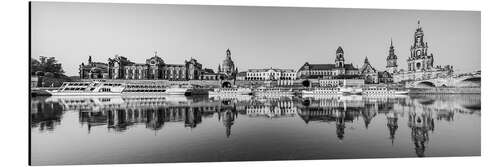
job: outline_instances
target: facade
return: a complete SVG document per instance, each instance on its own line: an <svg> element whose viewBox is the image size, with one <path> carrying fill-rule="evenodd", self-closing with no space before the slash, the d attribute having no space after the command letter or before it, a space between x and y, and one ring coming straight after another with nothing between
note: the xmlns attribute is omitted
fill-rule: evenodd
<svg viewBox="0 0 500 167"><path fill-rule="evenodd" d="M226 75L226 76L228 79L232 79L235 78L235 77L238 72L238 70L235 65L234 62L231 57L231 52L228 47L228 49L226 51L226 56L222 63L222 65L223 66L219 65L218 70L219 73Z"/></svg>
<svg viewBox="0 0 500 167"><path fill-rule="evenodd" d="M79 75L81 79L97 79L108 78L109 76L108 65L105 63L100 62L96 62L92 61L92 57L90 56L89 56L87 64L81 63L79 66Z"/></svg>
<svg viewBox="0 0 500 167"><path fill-rule="evenodd" d="M202 68L202 64L198 63L197 60L192 58L183 64L166 64L164 60L158 56L157 52L155 52L154 56L146 60L146 63L135 63L130 61L125 57L117 55L113 58L108 58L108 64L95 62L92 62L90 56L88 65L80 64L80 78L85 79L94 79L98 78L107 79L116 79L139 80L198 80L202 78L203 71Z"/></svg>
<svg viewBox="0 0 500 167"><path fill-rule="evenodd" d="M351 64L346 64L345 62L344 53L343 49L339 46L336 53L334 64L310 64L307 62L298 70L297 74L297 78L306 79L333 78L351 78L354 76L358 76L360 71Z"/></svg>
<svg viewBox="0 0 500 167"><path fill-rule="evenodd" d="M295 80L296 78L296 72L292 69L277 69L269 68L267 69L249 69L246 73L245 81L246 80L262 80L266 81L271 80Z"/></svg>
<svg viewBox="0 0 500 167"><path fill-rule="evenodd" d="M361 69L360 68L360 73L364 79L366 84L375 84L379 83L378 77L378 73L376 69L370 64L368 59L369 58L365 57L364 63Z"/></svg>
<svg viewBox="0 0 500 167"><path fill-rule="evenodd" d="M449 76L453 74L453 66L448 65L444 66L434 66L434 56L432 53L428 53L428 43L424 41L424 33L419 20L418 25L416 30L414 34L414 41L410 49L410 56L407 60L408 66L408 70L406 71L400 70L393 74L393 78L394 82L413 81L418 80L422 80L436 78L445 77Z"/></svg>

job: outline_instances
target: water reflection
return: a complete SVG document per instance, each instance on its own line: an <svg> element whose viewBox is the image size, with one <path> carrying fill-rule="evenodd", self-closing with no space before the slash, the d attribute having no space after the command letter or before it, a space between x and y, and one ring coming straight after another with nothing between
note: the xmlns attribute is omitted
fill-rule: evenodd
<svg viewBox="0 0 500 167"><path fill-rule="evenodd" d="M31 128L40 132L49 131L56 131L66 112L78 112L78 123L86 128L89 134L97 127L104 127L114 132L124 132L133 127L140 125L152 131L158 131L172 123L181 123L186 128L193 129L198 127L206 119L216 118L219 123L225 130L225 137L230 138L234 130L231 128L238 124L239 117L243 116L252 119L281 119L300 118L305 125L313 123L326 123L334 125L336 136L340 141L345 140L347 136L361 130L353 128L357 120L361 120L366 131L381 125L386 131L377 131L377 133L383 133L392 144L397 140L397 133L402 129L409 132L415 155L420 157L424 156L431 140L430 133L437 131L436 122L453 122L457 114L475 117L479 117L481 112L480 103L480 95L441 95L439 96L409 96L387 97L344 96L329 98L276 98L264 99L247 96L234 98L210 98L206 97L162 96L84 97L60 97L36 98L31 101ZM408 128L401 126L401 120L406 121ZM374 121L386 121L381 124L372 125Z"/></svg>

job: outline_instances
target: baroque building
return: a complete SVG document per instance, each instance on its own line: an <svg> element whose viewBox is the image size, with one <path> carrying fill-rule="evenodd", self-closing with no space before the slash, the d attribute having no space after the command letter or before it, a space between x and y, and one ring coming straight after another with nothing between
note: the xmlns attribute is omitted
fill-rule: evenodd
<svg viewBox="0 0 500 167"><path fill-rule="evenodd" d="M146 63L135 63L122 56L116 55L112 58L108 58L108 64L102 63L96 63L91 61L89 57L89 65L80 65L80 78L85 79L123 79L146 80L197 80L201 79L203 73L202 64L198 63L196 59L191 58L190 60L186 60L183 64L166 64L164 60L155 52L153 57L146 59ZM89 72L92 73L91 77L85 77L89 76ZM99 70L95 68L99 66ZM105 72L98 72L98 71L104 71Z"/></svg>
<svg viewBox="0 0 500 167"><path fill-rule="evenodd" d="M266 80L264 81L271 80L295 80L296 78L296 72L292 69L278 69L268 68L266 69L249 69L246 73L246 74L245 80Z"/></svg>
<svg viewBox="0 0 500 167"><path fill-rule="evenodd" d="M332 78L354 78L358 77L359 73L358 68L354 67L352 63L346 64L344 54L343 48L339 46L336 52L334 64L310 64L307 62L298 70L297 74L297 78L306 79Z"/></svg>
<svg viewBox="0 0 500 167"><path fill-rule="evenodd" d="M421 80L443 77L449 76L453 74L453 66L448 65L444 66L434 66L434 55L428 52L428 43L424 41L424 33L419 21L418 21L416 30L414 34L413 44L411 45L409 58L407 59L408 67L407 71L402 70L396 71L393 75L394 82Z"/></svg>

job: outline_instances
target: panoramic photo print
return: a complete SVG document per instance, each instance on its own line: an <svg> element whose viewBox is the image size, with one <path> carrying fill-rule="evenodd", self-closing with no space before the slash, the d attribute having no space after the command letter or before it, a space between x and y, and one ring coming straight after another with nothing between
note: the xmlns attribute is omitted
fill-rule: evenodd
<svg viewBox="0 0 500 167"><path fill-rule="evenodd" d="M481 15L479 11L459 11L280 7L96 3L30 2L30 109L29 113L30 165L59 165L247 161L338 159L471 156L481 156Z"/></svg>

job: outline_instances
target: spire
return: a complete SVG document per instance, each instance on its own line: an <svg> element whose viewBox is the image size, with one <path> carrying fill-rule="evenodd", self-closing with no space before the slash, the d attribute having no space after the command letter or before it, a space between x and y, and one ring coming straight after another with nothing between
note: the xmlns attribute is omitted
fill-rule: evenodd
<svg viewBox="0 0 500 167"><path fill-rule="evenodd" d="M158 52L156 51L154 51L154 57L158 57Z"/></svg>
<svg viewBox="0 0 500 167"><path fill-rule="evenodd" d="M393 41L391 36L390 43L390 47L393 47Z"/></svg>
<svg viewBox="0 0 500 167"><path fill-rule="evenodd" d="M365 64L369 64L369 61L366 55L364 62Z"/></svg>
<svg viewBox="0 0 500 167"><path fill-rule="evenodd" d="M229 57L230 59L231 53L231 52L229 48L227 48L226 53L226 57Z"/></svg>
<svg viewBox="0 0 500 167"><path fill-rule="evenodd" d="M92 57L93 56L89 55L88 62L88 64L91 64L92 62Z"/></svg>
<svg viewBox="0 0 500 167"><path fill-rule="evenodd" d="M418 26L417 28L421 28L420 24L420 20L419 18L417 22Z"/></svg>
<svg viewBox="0 0 500 167"><path fill-rule="evenodd" d="M344 52L341 46L340 45L336 51L336 53L344 53Z"/></svg>

